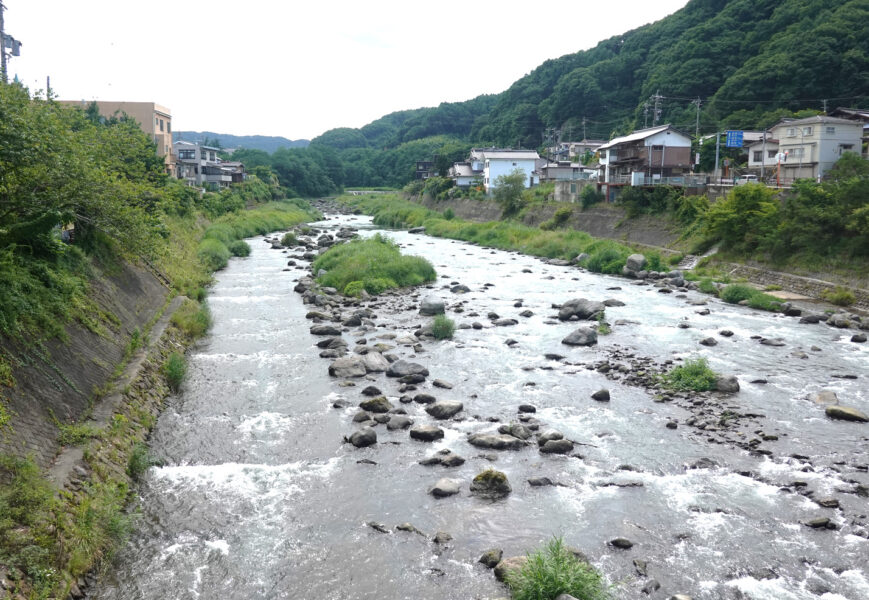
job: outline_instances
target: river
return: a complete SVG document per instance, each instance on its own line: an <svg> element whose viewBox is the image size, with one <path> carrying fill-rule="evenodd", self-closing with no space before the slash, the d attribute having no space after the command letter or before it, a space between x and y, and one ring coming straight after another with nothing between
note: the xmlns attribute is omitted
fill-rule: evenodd
<svg viewBox="0 0 869 600"><path fill-rule="evenodd" d="M534 258L395 230L387 233L409 252L429 258L440 274L430 291L447 301L449 315L459 323L482 322L484 329L458 329L452 341L425 341L420 352L398 342L428 320L417 313L418 293L372 302L376 328L347 330L345 340L392 344L391 354L426 365L432 374L419 390L465 404L459 418L439 423L446 436L433 444L411 440L406 432L377 427L379 444L359 450L341 440L355 430L352 420L364 386L375 384L398 406L398 382L379 374L350 388L326 373L330 360L320 358L301 297L292 291L303 267L286 268L288 256L254 237L251 254L218 273L209 300L215 323L209 335L189 352L189 377L157 422L151 450L165 465L149 469L140 488L135 534L88 596L99 600L187 598L254 599L496 599L509 594L477 560L488 548L502 548L505 556L523 555L555 535L584 552L615 586L616 598L667 598L679 592L698 600L725 598L859 600L869 598L868 484L869 425L831 420L807 396L821 389L834 390L843 403L869 413L869 345L850 342L851 332L722 303L696 292L665 294L625 279L549 265ZM670 403L593 367L647 356L657 362L701 355L719 372L736 374L742 387L738 394L716 400L718 408L751 415L725 435L685 424L705 408L688 398ZM575 456L543 455L534 445L518 451L481 451L466 442L469 432L491 432L516 419L519 404L534 404L542 429L554 427L579 444ZM591 348L570 348L559 341L577 326L555 320L552 306L576 297L621 300L625 305L606 309L612 331ZM514 491L504 500L484 500L469 494L468 483L490 465L506 473ZM467 459L460 467L420 466L418 461L446 447ZM460 494L437 500L427 492L441 476L462 480ZM374 233L367 216L325 220L324 228L350 224ZM417 424L434 422L419 404L401 404ZM812 529L801 522L826 516L837 529ZM515 326L492 327L487 313L518 319ZM526 479L543 475L562 485L531 488ZM750 452L731 441L755 438L764 453ZM610 389L611 402L599 403L589 397L600 388ZM606 544L618 536L634 542L624 551ZM449 293L450 283L466 284L472 291L459 296ZM783 347L764 346L751 336L782 339ZM639 591L654 578L661 586L647 597ZM838 499L839 508L822 508L813 499ZM703 457L713 460L712 468L687 468ZM454 384L452 390L431 387L436 377ZM425 535L393 529L408 521ZM445 544L431 541L437 531L452 535ZM714 348L698 344L709 335L720 340ZM384 524L389 533L377 532L368 522ZM563 360L546 359L547 352L565 355ZM635 559L648 563L643 576ZM332 408L341 399L353 406Z"/></svg>

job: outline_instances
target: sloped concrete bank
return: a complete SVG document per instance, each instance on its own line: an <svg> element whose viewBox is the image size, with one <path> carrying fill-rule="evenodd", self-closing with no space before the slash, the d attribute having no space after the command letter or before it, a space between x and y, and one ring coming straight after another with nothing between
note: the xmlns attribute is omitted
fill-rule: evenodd
<svg viewBox="0 0 869 600"><path fill-rule="evenodd" d="M116 367L123 359L131 336L136 329L142 333L166 305L169 289L156 275L146 268L123 263L108 269L95 266L97 271L91 283L90 297L108 317L97 332L73 321L66 328L66 340L50 340L40 345L24 347L11 342L1 341L3 353L14 358L13 374L16 384L13 389L3 389L7 408L12 415L11 428L0 437L0 452L31 457L41 467L47 467L55 457L58 447L59 423L77 422L91 409L94 399L100 396Z"/></svg>

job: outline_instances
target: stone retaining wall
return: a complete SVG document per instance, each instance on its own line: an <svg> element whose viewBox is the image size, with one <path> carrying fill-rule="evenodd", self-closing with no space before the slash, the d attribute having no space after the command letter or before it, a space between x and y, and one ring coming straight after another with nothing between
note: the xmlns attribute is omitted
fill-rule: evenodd
<svg viewBox="0 0 869 600"><path fill-rule="evenodd" d="M727 270L731 277L744 278L753 283L761 286L776 285L785 290L791 291L820 300L822 292L835 290L837 284L826 281L744 265L726 263L731 268ZM869 310L869 290L847 286L854 294L857 300L854 306L861 309Z"/></svg>

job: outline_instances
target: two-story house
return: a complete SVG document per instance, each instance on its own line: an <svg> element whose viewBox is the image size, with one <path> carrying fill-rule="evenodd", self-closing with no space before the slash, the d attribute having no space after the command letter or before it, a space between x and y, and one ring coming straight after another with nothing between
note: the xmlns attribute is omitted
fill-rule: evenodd
<svg viewBox="0 0 869 600"><path fill-rule="evenodd" d="M152 102L100 101L95 101L100 115L105 118L125 115L137 121L141 129L156 143L158 156L164 157L166 171L171 174L175 172L172 133L172 119L170 109ZM76 101L60 100L59 103L72 106L78 106L85 110L90 103L84 100Z"/></svg>
<svg viewBox="0 0 869 600"><path fill-rule="evenodd" d="M863 128L862 143L862 153L863 157L869 159L869 109L853 109L838 107L829 113L828 116L854 121L862 123Z"/></svg>
<svg viewBox="0 0 869 600"><path fill-rule="evenodd" d="M628 135L615 138L598 149L601 167L604 177L604 183L613 185L624 184L643 185L649 182L663 181L667 178L683 176L689 172L691 165L691 137L668 124L635 131Z"/></svg>
<svg viewBox="0 0 869 600"><path fill-rule="evenodd" d="M186 181L188 185L216 189L230 186L233 180L233 167L222 164L218 155L219 149L217 148L186 141L178 141L175 145L177 157L176 178Z"/></svg>
<svg viewBox="0 0 869 600"><path fill-rule="evenodd" d="M550 150L558 161L569 160L577 160L581 159L588 153L594 154L598 148L606 143L606 140L583 139L577 142L560 142Z"/></svg>
<svg viewBox="0 0 869 600"><path fill-rule="evenodd" d="M861 153L862 148L863 122L820 115L802 119L794 120L784 119L771 128L772 137L779 140L779 152L782 156L781 169L782 178L787 181L801 178L820 179L845 152Z"/></svg>
<svg viewBox="0 0 869 600"><path fill-rule="evenodd" d="M524 173L524 184L526 188L539 183L539 177L535 173L540 156L535 150L491 148L473 148L467 161L454 164L450 171L450 176L456 181L456 185L469 185L473 181L480 179L487 193L491 193L495 189L499 177L509 175L518 169Z"/></svg>

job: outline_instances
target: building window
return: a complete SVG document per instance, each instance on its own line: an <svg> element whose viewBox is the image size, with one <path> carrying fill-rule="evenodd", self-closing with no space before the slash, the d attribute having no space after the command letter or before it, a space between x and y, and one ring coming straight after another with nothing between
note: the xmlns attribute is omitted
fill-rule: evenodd
<svg viewBox="0 0 869 600"><path fill-rule="evenodd" d="M652 148L653 151L663 151L664 147L663 145L653 145Z"/></svg>
<svg viewBox="0 0 869 600"><path fill-rule="evenodd" d="M835 133L835 127L833 126L830 126L826 127L826 134L830 135L834 135Z"/></svg>
<svg viewBox="0 0 869 600"><path fill-rule="evenodd" d="M754 151L753 154L753 162L761 162L763 154L762 151Z"/></svg>
<svg viewBox="0 0 869 600"><path fill-rule="evenodd" d="M179 150L178 153L179 159L187 160L191 160L195 159L195 150Z"/></svg>
<svg viewBox="0 0 869 600"><path fill-rule="evenodd" d="M812 126L802 127L802 133L804 136L808 136L812 135L813 131L813 127Z"/></svg>
<svg viewBox="0 0 869 600"><path fill-rule="evenodd" d="M159 127L161 132L164 131L164 123L163 119L160 119L159 122Z"/></svg>
<svg viewBox="0 0 869 600"><path fill-rule="evenodd" d="M159 125L159 117L155 116L155 126Z"/></svg>
<svg viewBox="0 0 869 600"><path fill-rule="evenodd" d="M851 144L846 144L844 145L840 145L839 148L839 156L840 156L845 152L853 151L853 145Z"/></svg>
<svg viewBox="0 0 869 600"><path fill-rule="evenodd" d="M171 122L169 121L166 122L167 132L171 133Z"/></svg>
<svg viewBox="0 0 869 600"><path fill-rule="evenodd" d="M767 153L767 157L770 158L775 158L777 154L777 150L768 150Z"/></svg>
<svg viewBox="0 0 869 600"><path fill-rule="evenodd" d="M790 137L795 137L796 135L796 129L794 128L788 128L787 131L787 136Z"/></svg>
<svg viewBox="0 0 869 600"><path fill-rule="evenodd" d="M576 193L576 185L575 183L571 183L570 186L570 193L572 194Z"/></svg>
<svg viewBox="0 0 869 600"><path fill-rule="evenodd" d="M799 148L795 148L790 150L789 153L789 157L791 157L799 159L803 158L805 154L804 152L804 148L800 147Z"/></svg>

